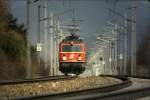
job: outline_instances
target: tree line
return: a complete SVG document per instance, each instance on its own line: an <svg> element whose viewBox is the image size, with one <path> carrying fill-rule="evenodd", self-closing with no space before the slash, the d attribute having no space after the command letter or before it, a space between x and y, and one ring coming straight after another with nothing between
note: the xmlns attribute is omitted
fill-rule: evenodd
<svg viewBox="0 0 150 100"><path fill-rule="evenodd" d="M0 79L10 79L25 78L26 76L26 59L27 41L27 36L26 38L27 31L24 24L18 24L17 22L17 18L13 16L9 10L9 5L8 7L9 1L10 0L0 0ZM40 67L42 65L38 65L37 54L36 55L36 50L33 45L32 47L31 45L31 50L32 68L32 73L37 73L35 72L39 70L42 71ZM41 62L42 63L44 63L42 59Z"/></svg>

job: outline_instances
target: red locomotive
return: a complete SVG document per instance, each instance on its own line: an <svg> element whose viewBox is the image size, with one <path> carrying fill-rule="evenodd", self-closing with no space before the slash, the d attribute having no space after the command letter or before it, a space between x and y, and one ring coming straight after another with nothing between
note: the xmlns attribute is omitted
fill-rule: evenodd
<svg viewBox="0 0 150 100"><path fill-rule="evenodd" d="M85 43L80 39L78 39L78 36L72 35L67 37L60 43L59 48L59 70L67 76L70 72L70 74L74 74L78 75L82 73L85 69L86 55L86 50Z"/></svg>

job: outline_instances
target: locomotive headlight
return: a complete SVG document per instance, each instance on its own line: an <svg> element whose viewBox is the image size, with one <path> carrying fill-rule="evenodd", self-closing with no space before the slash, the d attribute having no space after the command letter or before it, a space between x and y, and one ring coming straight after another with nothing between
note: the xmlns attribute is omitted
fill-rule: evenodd
<svg viewBox="0 0 150 100"><path fill-rule="evenodd" d="M81 58L80 56L78 59L79 61L83 59Z"/></svg>
<svg viewBox="0 0 150 100"><path fill-rule="evenodd" d="M81 55L79 54L78 60L81 61L82 59Z"/></svg>
<svg viewBox="0 0 150 100"><path fill-rule="evenodd" d="M63 56L63 60L66 60L66 56Z"/></svg>

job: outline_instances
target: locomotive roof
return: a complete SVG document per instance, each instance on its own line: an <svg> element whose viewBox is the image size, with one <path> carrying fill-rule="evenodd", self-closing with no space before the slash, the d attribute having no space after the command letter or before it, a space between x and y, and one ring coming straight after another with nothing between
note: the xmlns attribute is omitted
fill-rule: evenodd
<svg viewBox="0 0 150 100"><path fill-rule="evenodd" d="M81 39L77 40L62 40L62 42L83 42L83 40Z"/></svg>
<svg viewBox="0 0 150 100"><path fill-rule="evenodd" d="M67 36L66 38L61 41L64 42L69 42L73 41L74 42L79 42L77 43L82 42L83 42L81 38L80 40L79 37L77 35L73 34L71 36Z"/></svg>
<svg viewBox="0 0 150 100"><path fill-rule="evenodd" d="M85 43L83 41L62 41L61 44L70 44L72 42L75 44L76 43Z"/></svg>

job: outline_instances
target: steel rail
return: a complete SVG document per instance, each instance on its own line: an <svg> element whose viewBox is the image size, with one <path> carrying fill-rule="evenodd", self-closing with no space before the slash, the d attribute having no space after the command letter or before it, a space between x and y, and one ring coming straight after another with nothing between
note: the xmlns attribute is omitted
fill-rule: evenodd
<svg viewBox="0 0 150 100"><path fill-rule="evenodd" d="M132 90L126 91L122 91L117 93L113 93L102 95L99 94L92 97L91 95L91 97L89 96L85 98L85 96L83 99L83 97L79 99L81 100L85 99L83 100L134 100L138 98L147 97L145 96L150 96L150 86L148 89L147 87L145 88Z"/></svg>
<svg viewBox="0 0 150 100"><path fill-rule="evenodd" d="M10 85L14 84L12 85L17 84L30 83L42 82L47 81L53 81L64 80L69 79L67 80L72 79L74 79L78 77L76 76L67 76L67 77L63 75L59 75L61 76L50 76L37 78L25 79L12 80L6 81L0 81L0 85Z"/></svg>
<svg viewBox="0 0 150 100"><path fill-rule="evenodd" d="M103 94L101 93L90 94L86 95L82 95L71 97L66 97L62 99L58 98L57 100L133 100L144 97L150 96L150 87L148 88L136 89L127 91L123 91L114 93L112 92ZM50 100L54 100L53 98Z"/></svg>
<svg viewBox="0 0 150 100"><path fill-rule="evenodd" d="M130 77L135 78L146 79L150 79L150 76L143 76L131 75L99 75L101 76L110 77L108 76L113 77Z"/></svg>
<svg viewBox="0 0 150 100"><path fill-rule="evenodd" d="M122 79L120 80L124 81L118 84L113 84L115 85L101 87L88 89L75 91L68 92L62 93L49 94L43 95L33 96L23 97L13 98L16 100L29 100L27 99L36 100L42 100L40 99L45 100L51 99L49 100L60 99L60 100L64 98L68 99L66 98L70 97L74 97L79 96L92 94L99 93L104 93L109 92L120 89L130 86L132 83L127 77L122 77L112 76L118 79ZM111 77L110 75L109 77Z"/></svg>

